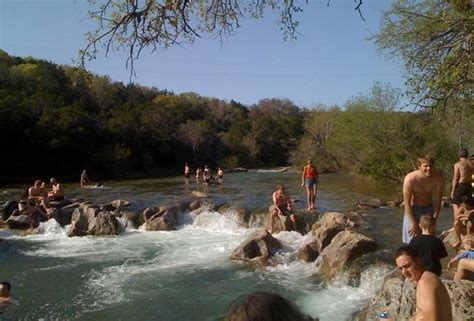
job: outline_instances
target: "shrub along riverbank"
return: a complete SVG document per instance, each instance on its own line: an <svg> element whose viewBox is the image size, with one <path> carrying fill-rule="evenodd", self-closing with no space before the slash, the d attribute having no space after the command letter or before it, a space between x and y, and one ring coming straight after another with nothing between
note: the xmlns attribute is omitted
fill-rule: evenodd
<svg viewBox="0 0 474 321"><path fill-rule="evenodd" d="M226 168L244 167L248 168L292 165L301 167L308 156L314 157L321 171L350 171L381 179L398 180L413 167L416 156L430 152L437 160L437 166L448 175L457 156L459 130L458 115L446 113L434 115L425 111L409 112L399 110L399 92L387 85L375 84L371 94L349 99L344 106L320 106L310 109L299 107L289 100L269 98L250 106L245 106L233 100L229 102L210 97L203 97L195 93L174 94L167 90L113 82L108 77L94 75L86 71L37 59L13 57L0 50L0 137L2 156L0 170L5 184L9 178L55 176L72 180L84 167L101 179L160 175L179 172L187 160L193 168L198 165L222 166ZM463 115L462 128L473 128L474 115ZM472 134L463 144L468 147L474 146Z"/></svg>

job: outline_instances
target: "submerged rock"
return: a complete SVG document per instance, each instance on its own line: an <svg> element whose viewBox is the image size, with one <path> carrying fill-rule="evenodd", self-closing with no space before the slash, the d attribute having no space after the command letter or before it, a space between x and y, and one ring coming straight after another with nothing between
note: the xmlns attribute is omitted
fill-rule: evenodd
<svg viewBox="0 0 474 321"><path fill-rule="evenodd" d="M269 265L269 259L278 248L282 248L280 242L271 235L268 231L264 230L260 230L255 232L251 235L240 245L233 251L230 257L231 260L238 260L242 261L258 266L264 266Z"/></svg>

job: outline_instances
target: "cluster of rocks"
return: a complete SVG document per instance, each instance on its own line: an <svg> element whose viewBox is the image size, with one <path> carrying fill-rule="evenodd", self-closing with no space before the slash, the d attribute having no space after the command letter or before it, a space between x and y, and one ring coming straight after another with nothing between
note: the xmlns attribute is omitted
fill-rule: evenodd
<svg viewBox="0 0 474 321"><path fill-rule="evenodd" d="M319 220L312 225L311 236L311 241L303 245L298 252L298 259L308 262L314 262L317 269L322 273L330 278L337 276L343 269L347 267L357 258L365 254L375 250L377 246L375 240L354 230L356 223L350 219L348 215L336 212L327 212ZM250 236L238 247L234 250L230 256L231 260L239 260L259 266L273 265L272 257L281 247L281 243L265 230L258 230Z"/></svg>

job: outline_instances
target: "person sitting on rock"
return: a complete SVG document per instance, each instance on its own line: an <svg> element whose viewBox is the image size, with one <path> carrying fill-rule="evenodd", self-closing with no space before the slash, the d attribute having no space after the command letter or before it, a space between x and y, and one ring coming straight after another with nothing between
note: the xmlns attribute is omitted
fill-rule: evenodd
<svg viewBox="0 0 474 321"><path fill-rule="evenodd" d="M46 212L39 206L38 206L34 200L29 198L29 190L27 189L22 193L18 202L18 211L19 209L21 215L26 215L30 216L39 215L45 218L47 217Z"/></svg>
<svg viewBox="0 0 474 321"><path fill-rule="evenodd" d="M461 202L457 208L453 226L457 239L455 244L452 244L453 247L456 248L461 244L461 236L471 235L474 223L474 198L472 197L464 196Z"/></svg>
<svg viewBox="0 0 474 321"><path fill-rule="evenodd" d="M453 321L451 301L448 291L437 275L429 271L426 271L420 258L412 247L406 245L401 247L396 251L395 256L396 265L400 270L403 276L410 281L416 283L416 311L413 320L448 321Z"/></svg>
<svg viewBox="0 0 474 321"><path fill-rule="evenodd" d="M411 240L409 245L414 248L421 260L426 270L434 273L439 276L441 275L442 269L440 261L441 258L447 257L448 254L444 245L440 239L433 235L434 229L434 218L429 214L427 215L422 215L420 218L419 226L422 232L422 234L416 236Z"/></svg>
<svg viewBox="0 0 474 321"><path fill-rule="evenodd" d="M467 278L474 273L474 254L473 241L472 236L466 236L462 243L464 247L464 251L458 254L453 258L452 258L448 264L448 269L455 262L459 261L458 268L454 278L455 281Z"/></svg>
<svg viewBox="0 0 474 321"><path fill-rule="evenodd" d="M51 201L60 201L64 200L65 195L64 191L64 187L54 178L52 178L51 177L50 182L52 186L52 190L48 193L48 200Z"/></svg>
<svg viewBox="0 0 474 321"><path fill-rule="evenodd" d="M8 282L4 281L0 283L0 306L3 305L5 305L13 303L13 301L10 295L11 284Z"/></svg>
<svg viewBox="0 0 474 321"><path fill-rule="evenodd" d="M269 232L272 233L274 232L275 219L279 218L279 215L285 216L289 217L292 223L294 230L297 230L296 225L296 217L293 211L291 199L289 193L285 189L285 187L281 184L277 184L277 190L273 194L273 204L275 208L273 212L270 215L269 222L270 228Z"/></svg>
<svg viewBox="0 0 474 321"><path fill-rule="evenodd" d="M239 297L232 302L225 316L224 321L314 321L318 320L302 313L292 302L280 295L267 292L256 292L251 294Z"/></svg>
<svg viewBox="0 0 474 321"><path fill-rule="evenodd" d="M41 204L44 208L46 210L50 208L52 208L51 207L48 200L48 195L46 191L44 189L44 184L41 180L36 180L33 186L29 188L29 198L34 200L39 204Z"/></svg>

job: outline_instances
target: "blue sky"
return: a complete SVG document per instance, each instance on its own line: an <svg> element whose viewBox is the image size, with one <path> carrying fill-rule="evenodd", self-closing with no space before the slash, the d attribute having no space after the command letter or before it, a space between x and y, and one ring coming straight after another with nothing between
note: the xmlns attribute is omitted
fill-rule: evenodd
<svg viewBox="0 0 474 321"><path fill-rule="evenodd" d="M285 41L276 21L276 15L271 12L261 20L244 20L236 35L230 38L222 44L208 35L183 48L176 47L151 53L151 49L143 51L140 59L135 65L137 76L133 82L143 85L166 89L177 93L193 91L201 95L215 97L227 100L233 99L248 105L255 103L264 98L288 98L301 107L311 107L319 104L342 105L351 97L368 93L375 82L390 83L395 87L403 89L402 64L376 52L376 46L365 38L378 30L382 10L389 8L390 0L364 0L363 11L366 21L361 20L354 8L354 1L340 0L331 0L329 8L326 0L318 0L306 5L302 3L304 12L296 19L300 21L299 38L295 41ZM11 55L41 58L60 64L71 64L72 59L77 58L79 49L85 46L85 33L94 27L93 22L87 19L87 12L90 8L86 0L0 0L0 48ZM109 75L112 80L127 83L129 79L129 71L125 68L126 52L113 52L106 58L102 51L96 60L86 65L89 70L100 75Z"/></svg>

